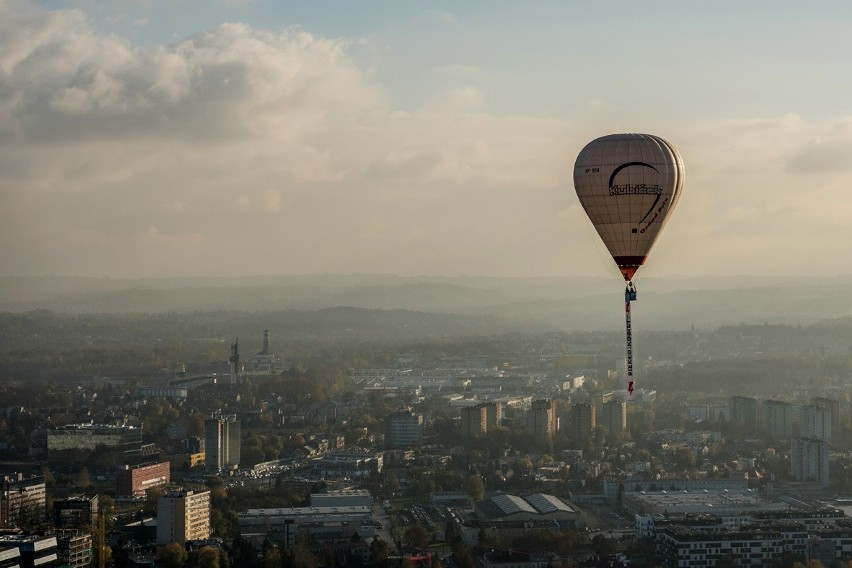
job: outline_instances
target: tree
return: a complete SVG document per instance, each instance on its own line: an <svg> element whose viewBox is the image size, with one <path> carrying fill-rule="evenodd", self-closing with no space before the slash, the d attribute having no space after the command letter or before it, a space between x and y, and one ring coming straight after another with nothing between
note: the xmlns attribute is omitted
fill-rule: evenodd
<svg viewBox="0 0 852 568"><path fill-rule="evenodd" d="M144 508L148 511L157 511L158 501L159 498L165 495L165 490L161 487L153 487L146 490L145 495Z"/></svg>
<svg viewBox="0 0 852 568"><path fill-rule="evenodd" d="M262 567L265 568L278 568L281 564L282 560L280 550L276 547L270 547L263 550Z"/></svg>
<svg viewBox="0 0 852 568"><path fill-rule="evenodd" d="M157 547L156 558L157 565L166 568L182 568L188 556L186 551L183 545L176 543Z"/></svg>
<svg viewBox="0 0 852 568"><path fill-rule="evenodd" d="M370 552L372 563L378 565L383 565L389 554L389 546L387 542L377 536L370 544Z"/></svg>
<svg viewBox="0 0 852 568"><path fill-rule="evenodd" d="M240 454L240 463L249 466L253 466L264 461L266 456L262 448L258 445L251 445L247 446L242 446Z"/></svg>
<svg viewBox="0 0 852 568"><path fill-rule="evenodd" d="M76 485L81 488L85 489L93 485L88 470L84 465L79 469Z"/></svg>
<svg viewBox="0 0 852 568"><path fill-rule="evenodd" d="M400 488L400 482L396 474L392 472L388 472L386 478L385 491L386 489L386 496L393 497Z"/></svg>
<svg viewBox="0 0 852 568"><path fill-rule="evenodd" d="M462 542L458 542L453 548L452 555L456 566L460 568L475 568L476 564L467 546Z"/></svg>
<svg viewBox="0 0 852 568"><path fill-rule="evenodd" d="M472 474L466 478L464 485L465 491L472 500L477 501L483 498L485 490L484 483L481 476L478 474Z"/></svg>
<svg viewBox="0 0 852 568"><path fill-rule="evenodd" d="M48 488L53 488L56 484L56 480L49 467L45 465L41 468L41 473L45 478L45 483Z"/></svg>
<svg viewBox="0 0 852 568"><path fill-rule="evenodd" d="M290 549L290 568L316 568L318 563L316 558L305 545L301 543L298 543Z"/></svg>
<svg viewBox="0 0 852 568"><path fill-rule="evenodd" d="M604 556L612 554L615 550L615 546L614 543L604 536L599 534L592 538L591 546L593 551L599 556Z"/></svg>
<svg viewBox="0 0 852 568"><path fill-rule="evenodd" d="M231 565L235 568L256 568L257 564L257 555L249 540L237 535L233 540L230 551Z"/></svg>
<svg viewBox="0 0 852 568"><path fill-rule="evenodd" d="M406 529L404 536L405 541L410 547L424 549L429 545L431 538L429 531L418 523Z"/></svg>

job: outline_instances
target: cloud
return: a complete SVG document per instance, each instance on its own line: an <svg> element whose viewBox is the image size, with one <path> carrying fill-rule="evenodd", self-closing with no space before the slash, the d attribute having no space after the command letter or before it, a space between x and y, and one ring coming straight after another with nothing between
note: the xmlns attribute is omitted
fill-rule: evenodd
<svg viewBox="0 0 852 568"><path fill-rule="evenodd" d="M3 51L0 62L3 71L0 110L0 132L9 140L66 137L83 138L161 136L190 139L222 137L252 136L276 127L285 127L295 136L337 116L366 111L381 103L382 95L344 53L343 41L321 38L296 29L275 33L256 30L241 24L224 24L175 44L148 50L137 49L118 37L98 35L79 11L40 12L24 8L13 11L0 27Z"/></svg>
<svg viewBox="0 0 852 568"><path fill-rule="evenodd" d="M852 163L849 159L852 154L852 119L846 119L835 125L831 130L820 135L795 149L787 159L786 164L787 171L794 174L803 175L815 174L819 175L852 170Z"/></svg>
<svg viewBox="0 0 852 568"><path fill-rule="evenodd" d="M84 272L128 276L222 273L222 267L237 267L246 273L288 271L507 274L605 273L597 246L573 191L570 165L587 140L622 126L602 98L579 104L574 117L495 113L488 104L496 93L469 83L477 69L451 65L421 106L404 111L394 107L385 88L369 70L382 66L350 56L351 42L345 38L327 38L295 28L272 32L240 24L223 24L169 44L140 49L121 37L101 35L81 10L43 11L28 3L6 2L0 29L0 187L4 200L0 221L4 243L0 259L7 273ZM842 257L851 235L846 179L839 170L814 177L811 154L829 147L840 153L850 139L844 119L818 124L792 114L743 120L684 120L631 126L662 134L679 148L687 164L687 183L681 203L654 254L669 271L742 271L743 262L769 272L778 268L767 253L783 242L789 258L812 259L815 234L824 240L825 256Z"/></svg>

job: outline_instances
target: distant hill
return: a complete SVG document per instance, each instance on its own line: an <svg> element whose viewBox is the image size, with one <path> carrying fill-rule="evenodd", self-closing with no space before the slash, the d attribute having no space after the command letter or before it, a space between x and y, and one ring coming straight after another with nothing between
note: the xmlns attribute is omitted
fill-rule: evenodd
<svg viewBox="0 0 852 568"><path fill-rule="evenodd" d="M606 279L582 277L553 278L411 277L377 274L350 274L346 275L261 276L233 278L191 278L126 280L57 276L0 278L0 310L15 313L44 309L66 314L154 314L227 311L256 313L313 311L344 307L366 310L396 310L462 316L507 331L525 331L563 329L618 329L624 324L620 282ZM636 328L655 329L713 328L725 324L773 323L806 324L836 317L852 316L852 306L841 292L848 278L772 278L741 277L647 279L639 281L639 301L634 307Z"/></svg>

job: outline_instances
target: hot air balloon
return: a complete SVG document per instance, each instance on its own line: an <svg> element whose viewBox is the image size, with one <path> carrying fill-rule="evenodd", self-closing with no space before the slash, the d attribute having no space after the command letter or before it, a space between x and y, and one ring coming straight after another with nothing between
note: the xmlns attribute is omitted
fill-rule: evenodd
<svg viewBox="0 0 852 568"><path fill-rule="evenodd" d="M658 136L646 134L612 134L595 139L582 149L574 164L574 185L581 204L613 258L627 284L625 292L625 303L627 338L627 383L628 399L633 400L633 356L630 302L636 300L636 290L632 280L637 271L645 262L649 253L680 197L684 178L684 166L681 156L671 144Z"/></svg>

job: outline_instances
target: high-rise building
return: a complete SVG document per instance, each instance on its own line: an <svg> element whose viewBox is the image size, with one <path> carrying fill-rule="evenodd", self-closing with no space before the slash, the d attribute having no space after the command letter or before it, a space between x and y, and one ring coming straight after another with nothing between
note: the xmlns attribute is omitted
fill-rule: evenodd
<svg viewBox="0 0 852 568"><path fill-rule="evenodd" d="M482 404L469 407L465 407L461 409L461 422L462 438L468 441L485 435L487 431L487 410Z"/></svg>
<svg viewBox="0 0 852 568"><path fill-rule="evenodd" d="M811 405L812 405L828 409L831 413L831 429L833 434L836 435L840 433L840 404L838 399L823 397L816 397L811 400Z"/></svg>
<svg viewBox="0 0 852 568"><path fill-rule="evenodd" d="M745 428L745 433L749 435L755 435L757 431L758 412L757 407L758 404L756 399L750 397L738 396L733 396L729 398L729 421L736 423L741 423Z"/></svg>
<svg viewBox="0 0 852 568"><path fill-rule="evenodd" d="M602 425L606 427L608 432L612 435L616 435L624 432L627 428L627 405L626 401L616 400L612 400L603 404L600 420L597 421L598 425Z"/></svg>
<svg viewBox="0 0 852 568"><path fill-rule="evenodd" d="M418 445L422 442L423 424L424 423L422 414L417 414L409 410L405 410L392 413L387 417L385 425L385 445L389 448L397 448L408 447Z"/></svg>
<svg viewBox="0 0 852 568"><path fill-rule="evenodd" d="M799 414L799 437L806 438L831 442L832 424L832 416L829 408L814 405L801 406Z"/></svg>
<svg viewBox="0 0 852 568"><path fill-rule="evenodd" d="M464 407L461 411L461 423L462 435L465 440L470 440L477 437L485 435L491 429L499 425L502 418L502 403L493 401L479 404L471 407Z"/></svg>
<svg viewBox="0 0 852 568"><path fill-rule="evenodd" d="M486 409L486 420L489 429L499 425L503 417L503 403L498 401L493 401L482 404Z"/></svg>
<svg viewBox="0 0 852 568"><path fill-rule="evenodd" d="M558 429L558 418L556 412L556 403L551 399L540 399L532 402L530 410L528 414L528 423L527 427L534 441L539 442L548 442L552 441Z"/></svg>
<svg viewBox="0 0 852 568"><path fill-rule="evenodd" d="M807 438L796 438L792 441L791 450L790 473L795 481L806 481L819 482L822 487L829 487L829 449L827 441Z"/></svg>
<svg viewBox="0 0 852 568"><path fill-rule="evenodd" d="M45 520L46 512L46 485L44 476L33 476L26 479L20 472L12 476L2 476L2 494L0 494L0 527L15 527L21 524L38 524Z"/></svg>
<svg viewBox="0 0 852 568"><path fill-rule="evenodd" d="M571 435L575 440L583 442L588 441L592 436L596 423L596 409L593 404L585 403L576 403L571 406Z"/></svg>
<svg viewBox="0 0 852 568"><path fill-rule="evenodd" d="M157 506L157 545L176 543L184 544L188 541L205 539L210 537L210 492L176 491L159 498Z"/></svg>
<svg viewBox="0 0 852 568"><path fill-rule="evenodd" d="M235 415L215 415L205 422L205 463L207 470L217 472L226 469L234 469L239 466L240 454L240 424Z"/></svg>
<svg viewBox="0 0 852 568"><path fill-rule="evenodd" d="M762 426L765 436L772 440L790 440L793 436L793 407L791 403L783 401L771 400L767 400L762 403Z"/></svg>

